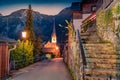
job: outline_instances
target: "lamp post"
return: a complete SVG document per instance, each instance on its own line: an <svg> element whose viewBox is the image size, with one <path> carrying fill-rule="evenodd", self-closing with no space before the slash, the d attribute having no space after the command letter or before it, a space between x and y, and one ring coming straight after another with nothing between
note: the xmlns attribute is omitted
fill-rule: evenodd
<svg viewBox="0 0 120 80"><path fill-rule="evenodd" d="M22 31L22 35L23 41L23 59L24 61L22 62L26 63L25 62L26 59L24 59L25 57L24 49L24 45L25 39L27 34L26 31ZM25 65L26 64L24 64L24 65Z"/></svg>

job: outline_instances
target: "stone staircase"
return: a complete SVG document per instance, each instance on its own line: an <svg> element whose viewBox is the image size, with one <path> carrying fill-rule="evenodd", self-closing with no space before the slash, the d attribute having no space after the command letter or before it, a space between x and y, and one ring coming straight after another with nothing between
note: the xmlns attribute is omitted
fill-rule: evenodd
<svg viewBox="0 0 120 80"><path fill-rule="evenodd" d="M87 64L85 68L85 80L105 80L110 79L110 77L115 80L116 80L116 77L120 75L120 54L117 54L115 49L112 44L108 43L87 43L89 44L84 44L85 54Z"/></svg>
<svg viewBox="0 0 120 80"><path fill-rule="evenodd" d="M81 37L82 35L81 39L83 43L87 42L89 39L90 33L81 33Z"/></svg>
<svg viewBox="0 0 120 80"><path fill-rule="evenodd" d="M96 42L98 41L94 42L90 41L89 38L90 35L83 33L86 35L81 34L84 49L85 53L86 63L87 63L84 69L85 72L84 77L85 75L85 80L120 80L120 54L116 53L116 50L112 44L110 43Z"/></svg>

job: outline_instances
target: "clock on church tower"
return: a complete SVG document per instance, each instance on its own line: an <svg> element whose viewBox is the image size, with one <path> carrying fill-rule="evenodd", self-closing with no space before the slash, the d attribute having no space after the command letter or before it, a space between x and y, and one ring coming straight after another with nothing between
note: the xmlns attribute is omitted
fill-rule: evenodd
<svg viewBox="0 0 120 80"><path fill-rule="evenodd" d="M53 29L51 42L53 43L57 43L56 31L55 26L55 21L54 24Z"/></svg>

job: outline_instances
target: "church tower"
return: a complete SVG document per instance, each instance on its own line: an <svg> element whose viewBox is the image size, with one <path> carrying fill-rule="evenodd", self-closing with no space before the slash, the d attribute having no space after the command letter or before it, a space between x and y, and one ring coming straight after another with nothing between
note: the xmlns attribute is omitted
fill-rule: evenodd
<svg viewBox="0 0 120 80"><path fill-rule="evenodd" d="M54 21L53 30L51 38L51 43L57 43L56 31L55 26L55 18Z"/></svg>
<svg viewBox="0 0 120 80"><path fill-rule="evenodd" d="M46 53L48 53L48 52L53 54L54 55L56 56L54 57L59 57L60 55L60 53L59 46L56 44L57 42L56 30L55 25L55 20L54 18L53 30L51 36L51 42L47 42L44 46L44 48L42 48L42 51Z"/></svg>

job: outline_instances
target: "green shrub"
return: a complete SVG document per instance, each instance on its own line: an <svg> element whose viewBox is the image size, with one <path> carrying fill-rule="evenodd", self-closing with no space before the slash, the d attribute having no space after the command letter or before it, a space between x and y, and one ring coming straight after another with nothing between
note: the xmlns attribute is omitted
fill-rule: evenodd
<svg viewBox="0 0 120 80"><path fill-rule="evenodd" d="M33 63L33 58L34 60L33 53L33 44L31 44L31 42L27 40L26 41L22 41L18 40L18 45L15 50L10 53L11 59L11 60L15 62L15 66L17 69L28 65Z"/></svg>

